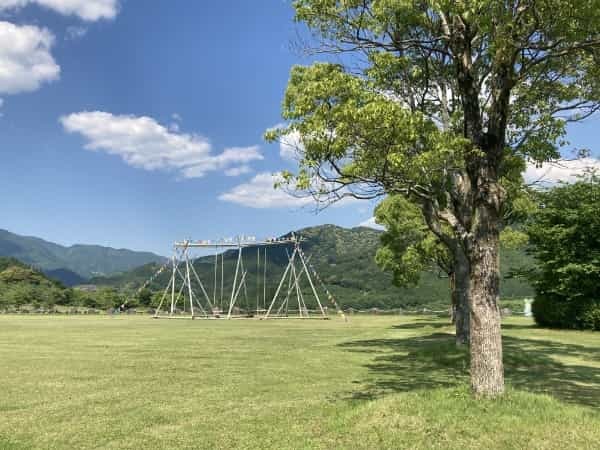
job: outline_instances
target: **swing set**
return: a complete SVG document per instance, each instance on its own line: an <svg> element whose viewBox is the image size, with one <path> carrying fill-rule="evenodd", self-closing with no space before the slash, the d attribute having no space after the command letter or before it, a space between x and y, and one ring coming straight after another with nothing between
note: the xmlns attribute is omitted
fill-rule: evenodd
<svg viewBox="0 0 600 450"><path fill-rule="evenodd" d="M175 243L173 256L167 265L159 270L170 269L171 275L168 283L163 292L159 305L155 311L154 318L224 319L245 318L271 319L284 318L315 319L328 319L327 308L322 303L313 278L320 284L330 302L343 315L334 298L327 289L301 248L302 239L293 234L290 237L257 241L255 237L241 236L236 238L213 241L207 240L198 241L186 240ZM280 277L273 297L267 302L267 285L271 274L268 270L267 248L285 246L287 264L283 273ZM194 263L200 261L192 255L195 250L214 250L214 270L212 270L212 293L207 290L205 281L199 275ZM249 273L244 260L256 251L256 305L251 305L248 296ZM226 258L230 256L232 250L237 253L232 283L228 293L225 288ZM313 311L308 308L306 296L312 296L316 307ZM308 284L304 293L302 286L305 278Z"/></svg>

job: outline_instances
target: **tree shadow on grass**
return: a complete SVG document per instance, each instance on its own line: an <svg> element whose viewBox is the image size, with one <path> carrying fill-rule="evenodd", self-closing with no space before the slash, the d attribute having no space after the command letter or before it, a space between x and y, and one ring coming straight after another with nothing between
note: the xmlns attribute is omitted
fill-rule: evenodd
<svg viewBox="0 0 600 450"><path fill-rule="evenodd" d="M414 322L392 326L391 329L403 330L422 329L428 327L438 329L453 327L454 325L450 322L448 317L442 316L444 317L439 317L440 321L435 321L431 319L418 319ZM527 324L522 324L506 323L502 322L502 329L511 330L527 330L540 328L535 323Z"/></svg>
<svg viewBox="0 0 600 450"><path fill-rule="evenodd" d="M388 393L458 386L469 382L469 357L467 348L456 348L454 335L446 333L435 333L430 335L400 339L380 339L353 341L339 344L350 352L362 352L376 355L367 366L369 370L368 379L360 381L360 391L352 393L352 399L372 399ZM505 375L508 384L517 389L548 394L566 402L600 408L600 368L585 365L585 360L600 363L600 348L540 340L521 339L509 336L503 336ZM569 361L563 362L556 358L563 358Z"/></svg>
<svg viewBox="0 0 600 450"><path fill-rule="evenodd" d="M502 325L502 329L509 330L527 330L536 329L540 328L534 323L526 324L522 324L504 323L503 321Z"/></svg>
<svg viewBox="0 0 600 450"><path fill-rule="evenodd" d="M427 319L419 319L415 322L398 325L392 325L392 329L403 330L422 329L428 327L437 329L449 327L453 325L449 322L432 321Z"/></svg>

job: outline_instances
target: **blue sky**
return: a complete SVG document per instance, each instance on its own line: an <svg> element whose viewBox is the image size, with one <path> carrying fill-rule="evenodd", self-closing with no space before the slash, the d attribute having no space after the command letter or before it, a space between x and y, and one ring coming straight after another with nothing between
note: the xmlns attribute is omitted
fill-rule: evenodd
<svg viewBox="0 0 600 450"><path fill-rule="evenodd" d="M209 239L240 234L270 236L311 225L329 223L353 227L372 217L372 202L352 203L316 214L310 206L303 206L272 189L271 173L295 166L277 145L263 143L262 132L280 122L280 105L291 65L311 63L289 48L302 29L293 22L290 0L207 2L180 0L0 0L0 69L0 132L2 159L0 170L3 203L0 227L17 233L34 235L63 244L88 243L153 251L168 255L173 241L181 238ZM597 124L596 120L572 128L572 141L578 145L594 147Z"/></svg>
<svg viewBox="0 0 600 450"><path fill-rule="evenodd" d="M280 105L291 65L310 62L289 49L298 31L288 1L191 2L186 0L143 1L83 0L67 11L58 9L61 0L26 0L21 8L4 8L0 20L11 25L13 39L20 39L27 26L52 36L50 45L39 39L22 51L22 58L41 49L54 60L54 66L40 55L37 67L23 67L27 74L14 74L18 81L0 80L2 160L0 167L3 204L0 226L16 233L33 235L64 244L91 243L168 253L173 240L184 238L207 239L242 234L268 236L311 225L326 223L354 226L371 217L372 204L354 204L315 214L311 207L298 205L271 191L270 174L294 165L280 156L280 146L263 142L263 131L280 122ZM152 145L173 147L173 154L145 158L144 154ZM137 127L148 135L138 140L127 135L127 128ZM180 155L187 150L203 154L202 158ZM251 201L256 192L264 197L261 205ZM248 194L238 186L250 183ZM219 197L237 187L226 199ZM30 73L41 71L36 80ZM98 10L88 8L97 1Z"/></svg>

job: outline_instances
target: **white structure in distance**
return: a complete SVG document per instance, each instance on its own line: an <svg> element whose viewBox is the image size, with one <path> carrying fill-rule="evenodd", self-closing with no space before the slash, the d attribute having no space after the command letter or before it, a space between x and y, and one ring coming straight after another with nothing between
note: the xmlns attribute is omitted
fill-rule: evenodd
<svg viewBox="0 0 600 450"><path fill-rule="evenodd" d="M533 299L527 298L525 299L524 300L524 316L527 317L531 317L532 315L532 307Z"/></svg>

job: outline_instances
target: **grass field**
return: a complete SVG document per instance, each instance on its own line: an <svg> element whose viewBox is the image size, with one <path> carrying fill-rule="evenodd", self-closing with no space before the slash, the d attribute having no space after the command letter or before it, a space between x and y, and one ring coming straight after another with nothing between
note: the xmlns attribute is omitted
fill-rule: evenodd
<svg viewBox="0 0 600 450"><path fill-rule="evenodd" d="M0 448L117 448L140 449L167 448L344 448L351 449L400 448L591 448L600 448L600 333L543 330L533 327L527 318L511 318L504 323L506 376L510 391L502 400L476 402L468 393L468 355L454 346L450 328L444 320L428 317L351 317L349 324L340 321L218 321L152 320L140 317L92 317L0 316Z"/></svg>

